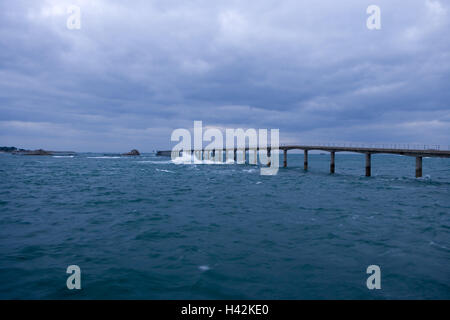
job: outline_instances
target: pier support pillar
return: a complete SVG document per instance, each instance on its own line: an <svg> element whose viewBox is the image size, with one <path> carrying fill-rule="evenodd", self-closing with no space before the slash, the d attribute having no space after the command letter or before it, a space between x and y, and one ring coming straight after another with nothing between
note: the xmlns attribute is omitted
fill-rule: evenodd
<svg viewBox="0 0 450 320"><path fill-rule="evenodd" d="M225 157L224 161L227 162L229 161L230 157L230 152L229 154L230 150L229 149L225 149L224 151L225 153Z"/></svg>
<svg viewBox="0 0 450 320"><path fill-rule="evenodd" d="M370 177L371 175L371 155L370 153L366 153L366 157L365 172L366 177Z"/></svg>
<svg viewBox="0 0 450 320"><path fill-rule="evenodd" d="M234 149L234 153L233 158L235 163L237 160L237 149Z"/></svg>
<svg viewBox="0 0 450 320"><path fill-rule="evenodd" d="M256 148L254 150L254 155L253 164L256 165L257 165L258 160L258 156L257 152L258 152Z"/></svg>
<svg viewBox="0 0 450 320"><path fill-rule="evenodd" d="M284 157L283 166L286 167L287 167L287 149L285 149L283 153L284 153Z"/></svg>
<svg viewBox="0 0 450 320"><path fill-rule="evenodd" d="M416 157L416 178L422 177L422 157Z"/></svg>
<svg viewBox="0 0 450 320"><path fill-rule="evenodd" d="M330 164L330 173L333 174L335 173L335 152L333 151L329 154L331 155Z"/></svg>
<svg viewBox="0 0 450 320"><path fill-rule="evenodd" d="M308 150L304 150L304 169L305 171L308 170Z"/></svg>

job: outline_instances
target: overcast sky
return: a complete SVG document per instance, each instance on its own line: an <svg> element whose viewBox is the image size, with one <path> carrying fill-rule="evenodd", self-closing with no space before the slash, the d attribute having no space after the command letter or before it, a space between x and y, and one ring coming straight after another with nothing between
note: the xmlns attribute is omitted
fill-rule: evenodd
<svg viewBox="0 0 450 320"><path fill-rule="evenodd" d="M192 128L194 120L202 120L204 126L224 128L279 128L281 143L337 142L450 144L450 2L442 0L310 0L255 0L243 1L195 0L123 1L116 0L24 1L16 0L0 2L0 145L80 151L113 151L169 149L175 144L170 141L171 131L177 128ZM375 4L381 8L381 30L367 30L367 6ZM80 6L81 29L70 30L67 26L69 5Z"/></svg>

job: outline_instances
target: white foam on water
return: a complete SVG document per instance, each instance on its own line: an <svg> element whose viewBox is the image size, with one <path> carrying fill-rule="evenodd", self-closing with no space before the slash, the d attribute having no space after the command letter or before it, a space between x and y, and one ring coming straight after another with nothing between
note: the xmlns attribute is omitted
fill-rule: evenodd
<svg viewBox="0 0 450 320"><path fill-rule="evenodd" d="M54 158L72 158L75 156L71 155L69 156L51 156Z"/></svg>
<svg viewBox="0 0 450 320"><path fill-rule="evenodd" d="M88 157L86 158L97 159L118 159L123 157L117 156L98 156L96 157Z"/></svg>
<svg viewBox="0 0 450 320"><path fill-rule="evenodd" d="M135 161L138 163L142 163L142 164L146 163L153 164L169 164L173 162L169 161L155 161L147 160L144 160L140 161Z"/></svg>
<svg viewBox="0 0 450 320"><path fill-rule="evenodd" d="M201 163L201 161L196 158L195 155L189 155L184 153L183 152L181 156L171 160L172 163L177 164L186 164Z"/></svg>
<svg viewBox="0 0 450 320"><path fill-rule="evenodd" d="M196 157L194 153L193 155L182 153L182 156L176 158L171 161L173 163L178 165L181 164L189 164L193 165L200 164L221 165L230 164L234 164L234 162L232 159L228 159L226 162L210 160L201 160Z"/></svg>
<svg viewBox="0 0 450 320"><path fill-rule="evenodd" d="M170 173L174 173L176 172L168 170L162 169L155 169L156 171Z"/></svg>
<svg viewBox="0 0 450 320"><path fill-rule="evenodd" d="M199 270L204 272L205 271L211 270L209 269L211 268L207 265L202 265L198 267Z"/></svg>
<svg viewBox="0 0 450 320"><path fill-rule="evenodd" d="M438 247L442 249L449 249L444 245L440 244L433 242L435 241L430 241L429 244L430 246L434 246Z"/></svg>
<svg viewBox="0 0 450 320"><path fill-rule="evenodd" d="M227 164L234 164L235 163L233 159L231 158L228 159L224 162Z"/></svg>

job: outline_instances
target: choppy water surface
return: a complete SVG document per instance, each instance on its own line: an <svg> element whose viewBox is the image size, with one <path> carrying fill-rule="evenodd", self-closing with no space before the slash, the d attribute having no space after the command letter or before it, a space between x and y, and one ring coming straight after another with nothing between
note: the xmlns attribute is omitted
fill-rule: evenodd
<svg viewBox="0 0 450 320"><path fill-rule="evenodd" d="M424 179L414 179L415 158L377 154L372 157L373 178L364 177L364 155L336 154L336 175L328 175L329 155L310 155L308 173L303 172L303 156L289 154L288 169L280 169L277 176L261 176L256 165L178 165L165 158L148 154L140 157L110 157L99 154L83 154L72 157L17 156L2 154L0 161L0 298L62 298L227 299L232 298L293 299L338 298L385 299L450 298L450 159L424 159ZM74 263L82 269L82 291L67 290L65 269ZM380 265L382 274L382 290L369 291L366 286L366 267L373 264Z"/></svg>

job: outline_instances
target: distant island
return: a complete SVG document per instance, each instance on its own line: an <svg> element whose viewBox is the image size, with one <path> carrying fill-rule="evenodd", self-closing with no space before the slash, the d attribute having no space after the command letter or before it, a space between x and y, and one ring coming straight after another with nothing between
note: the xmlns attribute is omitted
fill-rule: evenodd
<svg viewBox="0 0 450 320"><path fill-rule="evenodd" d="M126 156L139 156L140 154L140 152L136 149L135 149L131 150L131 151L127 153L124 153L121 155Z"/></svg>
<svg viewBox="0 0 450 320"><path fill-rule="evenodd" d="M24 149L19 149L15 147L0 147L0 152L7 153L11 153L19 151L29 151Z"/></svg>
<svg viewBox="0 0 450 320"><path fill-rule="evenodd" d="M41 149L34 150L30 150L13 147L9 147L3 146L4 147L0 147L0 153L9 153L17 155L48 155L46 156L53 155L75 155L76 153L77 152L69 151L53 151ZM133 149L129 152L120 154L123 156L140 156L140 152L136 149Z"/></svg>
<svg viewBox="0 0 450 320"><path fill-rule="evenodd" d="M34 150L30 150L13 147L0 147L0 152L5 153L9 153L17 155L75 155L76 153L72 151L52 151L40 149Z"/></svg>

